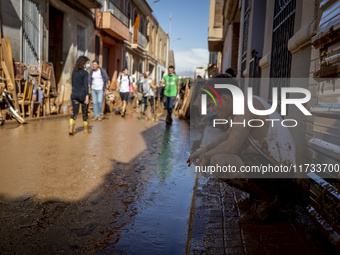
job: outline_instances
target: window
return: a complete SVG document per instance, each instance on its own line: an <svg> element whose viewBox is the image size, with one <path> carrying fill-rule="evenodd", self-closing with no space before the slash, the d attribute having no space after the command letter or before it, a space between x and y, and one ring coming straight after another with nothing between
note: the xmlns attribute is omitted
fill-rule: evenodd
<svg viewBox="0 0 340 255"><path fill-rule="evenodd" d="M141 79L141 76L143 72L143 68L142 61L139 61L138 68L138 73L139 71L138 78L139 79Z"/></svg>
<svg viewBox="0 0 340 255"><path fill-rule="evenodd" d="M111 0L111 2L113 2L115 6L117 6L120 10L120 0Z"/></svg>
<svg viewBox="0 0 340 255"><path fill-rule="evenodd" d="M130 20L131 17L131 8L130 3L131 2L127 1L125 13Z"/></svg>
<svg viewBox="0 0 340 255"><path fill-rule="evenodd" d="M83 27L79 25L77 27L77 59L80 56L85 55L86 49L86 29Z"/></svg>
<svg viewBox="0 0 340 255"><path fill-rule="evenodd" d="M167 47L166 49L166 44L164 44L164 48L162 49L164 49L164 53L162 54L164 54L163 57L164 55L164 59L161 60L165 60L166 58L166 53Z"/></svg>
<svg viewBox="0 0 340 255"><path fill-rule="evenodd" d="M137 9L135 9L134 12L134 19L133 21L135 24L136 20L138 13Z"/></svg>
<svg viewBox="0 0 340 255"><path fill-rule="evenodd" d="M98 61L99 61L100 49L100 38L97 34L95 37L95 60Z"/></svg>
<svg viewBox="0 0 340 255"><path fill-rule="evenodd" d="M162 44L162 39L160 39L159 50L159 56L158 56L160 60L162 57L162 48L161 50L162 46L161 48Z"/></svg>
<svg viewBox="0 0 340 255"><path fill-rule="evenodd" d="M124 69L125 67L128 68L130 71L130 58L128 53L127 52L125 56L125 60Z"/></svg>
<svg viewBox="0 0 340 255"><path fill-rule="evenodd" d="M144 33L144 19L142 15L140 19L140 25L139 30L143 35Z"/></svg>

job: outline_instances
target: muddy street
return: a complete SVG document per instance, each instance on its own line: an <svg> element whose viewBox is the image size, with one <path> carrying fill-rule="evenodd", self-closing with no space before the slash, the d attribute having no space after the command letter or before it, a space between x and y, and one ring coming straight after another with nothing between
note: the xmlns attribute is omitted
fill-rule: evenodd
<svg viewBox="0 0 340 255"><path fill-rule="evenodd" d="M119 116L110 114L101 122L90 122L92 134L84 135L81 119L76 122L76 135L70 138L68 134L68 119L63 119L32 123L21 126L10 125L2 127L0 131L1 146L0 151L1 158L0 185L0 253L37 254L76 253L91 254L95 253L122 254L184 254L187 237L188 219L194 179L190 178L190 174L185 162L189 155L189 127L187 123L176 119L174 124L167 129L163 120L156 123L139 120L130 114L124 119Z"/></svg>

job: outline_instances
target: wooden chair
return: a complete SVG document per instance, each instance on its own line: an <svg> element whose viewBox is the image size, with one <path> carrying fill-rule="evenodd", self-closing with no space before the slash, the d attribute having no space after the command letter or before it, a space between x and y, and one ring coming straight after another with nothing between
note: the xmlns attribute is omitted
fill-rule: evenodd
<svg viewBox="0 0 340 255"><path fill-rule="evenodd" d="M38 91L38 87L41 86L41 68L42 70L41 65L28 65L28 79L30 79L35 80L37 85L36 84L35 93L34 93L37 97ZM34 101L33 104L31 100L31 102L33 109L30 109L30 117L33 117L34 105L34 104L38 104L39 102ZM39 104L37 108L37 117L40 117L41 112L41 108L40 104Z"/></svg>
<svg viewBox="0 0 340 255"><path fill-rule="evenodd" d="M28 112L29 112L31 111L31 107L33 90L33 86L34 86L33 82L26 81L25 83L23 95L21 99L18 102L21 107L21 115L24 119L25 117L25 107L27 104L28 108ZM32 105L39 103L38 101L37 102L33 102L34 104Z"/></svg>
<svg viewBox="0 0 340 255"><path fill-rule="evenodd" d="M29 77L37 81L38 86L40 86L41 82L41 65L28 65L28 73Z"/></svg>
<svg viewBox="0 0 340 255"><path fill-rule="evenodd" d="M45 81L47 82L44 84L43 95L44 93L43 104L43 115L45 116L49 116L50 114L50 83L49 81Z"/></svg>
<svg viewBox="0 0 340 255"><path fill-rule="evenodd" d="M26 81L25 83L24 90L22 96L19 100L18 103L20 107L21 105L21 115L24 119L25 115L25 105L28 105L28 110L30 109L33 86L33 83Z"/></svg>

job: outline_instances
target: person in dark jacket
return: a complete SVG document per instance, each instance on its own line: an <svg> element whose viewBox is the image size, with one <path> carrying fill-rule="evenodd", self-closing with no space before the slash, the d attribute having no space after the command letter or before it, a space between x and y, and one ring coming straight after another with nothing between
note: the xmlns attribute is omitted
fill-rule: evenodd
<svg viewBox="0 0 340 255"><path fill-rule="evenodd" d="M73 108L73 112L70 119L69 135L74 135L75 121L79 112L79 107L81 104L82 110L83 119L84 127L84 133L87 134L92 132L89 129L87 107L88 102L89 104L89 90L88 77L88 73L85 69L90 67L89 63L89 59L85 56L80 56L77 61L74 68L72 75L72 88L71 99Z"/></svg>
<svg viewBox="0 0 340 255"><path fill-rule="evenodd" d="M93 119L95 122L96 120L101 121L102 119L101 114L102 116L102 104L103 100L104 92L108 93L109 86L110 84L110 80L105 69L99 67L99 62L95 60L92 63L92 68L94 68L90 71L89 80L89 84L91 88L91 91L93 103L94 118Z"/></svg>

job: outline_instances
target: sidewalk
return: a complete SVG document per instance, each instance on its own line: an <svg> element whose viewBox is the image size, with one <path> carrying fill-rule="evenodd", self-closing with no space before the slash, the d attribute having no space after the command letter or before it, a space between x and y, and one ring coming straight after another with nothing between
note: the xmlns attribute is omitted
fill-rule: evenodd
<svg viewBox="0 0 340 255"><path fill-rule="evenodd" d="M241 211L236 205L236 201L242 197L242 192L235 189L228 185L224 182L214 178L205 178L201 176L197 181L193 196L193 207L191 211L194 216L193 218L191 240L189 235L190 250L190 254L254 254L258 255L265 254L340 254L314 225L301 205L287 205L278 214L261 224L239 224L236 219L246 211ZM217 134L206 128L204 135L202 144L204 145L215 139Z"/></svg>

